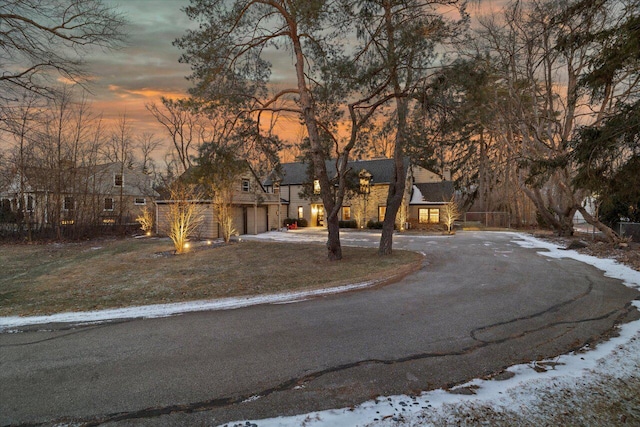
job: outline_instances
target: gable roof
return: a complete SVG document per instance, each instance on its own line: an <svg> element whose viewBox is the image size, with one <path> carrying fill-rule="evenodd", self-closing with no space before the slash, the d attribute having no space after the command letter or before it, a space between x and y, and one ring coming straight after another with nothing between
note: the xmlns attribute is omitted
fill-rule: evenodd
<svg viewBox="0 0 640 427"><path fill-rule="evenodd" d="M348 167L356 174L363 169L367 170L372 176L372 184L389 184L393 175L394 163L394 159L359 160L349 161ZM309 182L309 177L308 173L311 163L296 162L294 163L284 163L281 165L282 177L281 185L301 185ZM335 160L326 160L326 165L327 171L330 177L336 176L336 164ZM273 185L276 173L272 173L267 179L264 184L267 186ZM408 168L410 163L408 158L404 158L405 167Z"/></svg>
<svg viewBox="0 0 640 427"><path fill-rule="evenodd" d="M413 185L413 192L410 204L423 204L436 203L440 204L445 203L450 200L454 193L453 181L440 181L442 182L430 183L418 183Z"/></svg>

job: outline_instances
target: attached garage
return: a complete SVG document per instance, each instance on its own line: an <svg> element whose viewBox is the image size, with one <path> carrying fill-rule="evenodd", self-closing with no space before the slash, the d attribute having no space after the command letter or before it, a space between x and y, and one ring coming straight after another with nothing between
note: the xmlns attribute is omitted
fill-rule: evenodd
<svg viewBox="0 0 640 427"><path fill-rule="evenodd" d="M256 234L263 233L269 230L269 216L268 214L270 204L235 206L232 210L234 225L237 234ZM203 220L193 236L194 238L209 239L215 239L222 236L217 222L213 205L210 201L199 201L203 208ZM174 201L161 200L156 202L156 233L159 235L168 235L170 227L169 221L170 213L170 208Z"/></svg>

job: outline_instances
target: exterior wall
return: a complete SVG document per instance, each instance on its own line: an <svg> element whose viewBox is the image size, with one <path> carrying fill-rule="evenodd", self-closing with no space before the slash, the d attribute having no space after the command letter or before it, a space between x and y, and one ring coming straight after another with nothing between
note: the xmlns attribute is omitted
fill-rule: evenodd
<svg viewBox="0 0 640 427"><path fill-rule="evenodd" d="M267 220L268 206L247 206L245 207L234 207L232 213L234 221L234 227L238 234L247 234L262 233L268 231L267 224ZM213 238L217 238L221 237L219 230L218 224L215 219L214 210L212 204L208 203L202 203L204 220L192 237L198 239ZM168 203L160 203L156 205L156 233L160 235L168 235L169 231L169 223L170 207ZM246 230L245 227L245 212L246 214Z"/></svg>
<svg viewBox="0 0 640 427"><path fill-rule="evenodd" d="M60 194L52 190L54 186L51 176L52 171L42 168L31 170L24 179L23 193L25 200L31 197L33 209L29 216L32 224L42 227L52 227L58 220L65 224L100 225L121 223L126 224L133 224L146 206L153 210L153 201L157 194L152 188L149 177L137 171L122 167L120 163L112 163L65 170L64 185ZM20 177L16 176L13 183L0 195L0 199L8 200L15 205L15 210L19 209ZM72 209L66 209L64 205L65 196L73 199ZM115 174L122 175L122 185L115 185ZM114 200L110 209L105 209L105 198ZM144 199L144 204L136 204L136 199Z"/></svg>
<svg viewBox="0 0 640 427"><path fill-rule="evenodd" d="M443 223L443 205L432 204L434 205L413 205L409 206L409 221L413 224L419 223L419 213L420 209L439 209L440 213L440 222L438 223Z"/></svg>
<svg viewBox="0 0 640 427"><path fill-rule="evenodd" d="M213 210L210 203L203 203L203 210L202 214L205 218L194 234L193 237L197 239L214 239L220 237L218 224L215 219ZM169 220L170 210L170 206L166 202L161 204L156 204L156 233L159 235L166 236L169 234L170 226Z"/></svg>
<svg viewBox="0 0 640 427"><path fill-rule="evenodd" d="M351 207L351 219L355 219L360 227L365 227L369 221L379 221L379 207L386 207L389 185L388 183L374 182L367 196L357 194L345 199L342 205ZM304 217L308 222L309 226L317 226L318 220L318 213L323 204L320 198L313 200L302 199L298 194L302 190L302 185L293 184L281 186L281 198L289 201L284 218L298 218L298 207L302 207ZM413 183L441 182L442 177L438 174L418 166L412 165L408 171L402 205L399 210L396 221L398 228L402 229L413 213L409 208L409 203ZM343 220L343 211L341 210L338 217Z"/></svg>
<svg viewBox="0 0 640 427"><path fill-rule="evenodd" d="M308 221L310 226L312 223L312 217L311 204L318 204L322 201L316 201L312 202L309 200L301 198L299 194L302 190L302 185L292 185L290 186L286 186L286 191L283 191L283 199L287 195L289 202L289 210L287 214L287 218L298 218L298 207L302 205L304 214L303 217Z"/></svg>
<svg viewBox="0 0 640 427"><path fill-rule="evenodd" d="M419 166L414 165L411 167L414 180L414 183L429 183L441 181L443 179L439 175L433 172Z"/></svg>
<svg viewBox="0 0 640 427"><path fill-rule="evenodd" d="M268 230L273 230L281 228L283 225L283 220L287 217L287 213L288 205L281 204L278 212L278 205L268 205Z"/></svg>
<svg viewBox="0 0 640 427"><path fill-rule="evenodd" d="M370 193L366 196L357 194L345 199L342 205L351 207L351 218L356 220L360 228L365 227L369 220L378 221L379 207L386 206L389 184L376 184L371 186ZM300 198L298 195L302 187L298 185L282 186L282 197L286 199L290 191L291 197L288 207L288 213L286 217L291 218L297 218L298 207L302 206L304 215L302 216L308 221L308 225L314 227L318 225L318 213L322 207L322 200L316 200L312 201ZM407 220L407 215L408 203L411 189L411 185L407 183L403 203L398 213L396 222L400 229ZM339 219L344 220L342 208L339 214Z"/></svg>

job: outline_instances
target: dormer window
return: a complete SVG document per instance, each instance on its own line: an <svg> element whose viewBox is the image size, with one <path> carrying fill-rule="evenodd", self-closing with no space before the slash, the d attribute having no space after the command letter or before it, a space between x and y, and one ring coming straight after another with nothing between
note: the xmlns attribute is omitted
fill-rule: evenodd
<svg viewBox="0 0 640 427"><path fill-rule="evenodd" d="M247 179L243 179L242 182L242 191L245 192L249 192L250 190L250 181Z"/></svg>
<svg viewBox="0 0 640 427"><path fill-rule="evenodd" d="M122 187L123 185L123 174L115 174L114 177L114 186L118 187Z"/></svg>
<svg viewBox="0 0 640 427"><path fill-rule="evenodd" d="M314 180L313 185L313 190L314 194L320 194L321 191L320 184L319 180Z"/></svg>

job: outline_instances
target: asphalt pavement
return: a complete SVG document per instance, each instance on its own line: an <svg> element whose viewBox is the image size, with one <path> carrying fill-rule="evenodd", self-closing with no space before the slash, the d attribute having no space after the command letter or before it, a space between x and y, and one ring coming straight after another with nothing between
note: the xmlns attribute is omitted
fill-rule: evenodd
<svg viewBox="0 0 640 427"><path fill-rule="evenodd" d="M40 325L0 333L0 425L80 423L87 425L215 425L239 419L255 419L349 406L380 396L413 393L460 384L472 378L496 375L511 365L553 357L592 344L614 331L616 324L638 318L637 310L629 303L640 295L592 267L574 260L549 258L514 243L514 233L460 232L453 236L396 235L393 247L420 251L426 255L422 269L398 282L379 287L287 304L267 304L233 310L190 313L166 318L129 320L90 325ZM344 233L343 245L377 245L378 234Z"/></svg>

